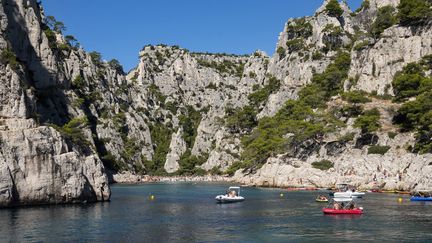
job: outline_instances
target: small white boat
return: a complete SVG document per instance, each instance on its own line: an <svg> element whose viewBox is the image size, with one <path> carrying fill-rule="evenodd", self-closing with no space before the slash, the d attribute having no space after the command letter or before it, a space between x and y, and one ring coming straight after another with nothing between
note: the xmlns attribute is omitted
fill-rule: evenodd
<svg viewBox="0 0 432 243"><path fill-rule="evenodd" d="M334 198L361 198L366 194L363 192L356 191L355 187L352 186L348 184L339 184L338 186L337 184L338 191L331 194Z"/></svg>
<svg viewBox="0 0 432 243"><path fill-rule="evenodd" d="M219 203L230 203L241 202L245 200L245 198L241 196L240 195L240 187L229 187L229 188L226 194L224 195L219 195L215 197L215 200Z"/></svg>
<svg viewBox="0 0 432 243"><path fill-rule="evenodd" d="M348 190L344 192L335 192L334 194L334 198L361 198L366 194L363 192L359 192L351 190Z"/></svg>

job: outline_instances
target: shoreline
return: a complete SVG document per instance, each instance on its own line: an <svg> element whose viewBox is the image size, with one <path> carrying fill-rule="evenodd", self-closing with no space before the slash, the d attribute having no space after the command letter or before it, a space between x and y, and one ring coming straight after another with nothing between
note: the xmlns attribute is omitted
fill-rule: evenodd
<svg viewBox="0 0 432 243"><path fill-rule="evenodd" d="M200 176L161 176L139 175L135 175L131 173L127 172L127 173L116 174L112 174L109 176L110 180L109 179L110 184L142 184L160 182L235 182L232 177L212 175Z"/></svg>
<svg viewBox="0 0 432 243"><path fill-rule="evenodd" d="M241 183L237 181L232 177L224 176L213 175L199 176L161 176L139 175L135 175L131 173L127 172L128 173L114 174L110 174L110 184L142 184L162 182L228 182L240 184L244 187L253 187L266 188L283 189L289 191L314 191L331 190L334 188L325 188L315 187L310 185L298 186L286 186L247 184ZM360 191L379 193L407 194L410 192L396 189L378 189L364 188Z"/></svg>

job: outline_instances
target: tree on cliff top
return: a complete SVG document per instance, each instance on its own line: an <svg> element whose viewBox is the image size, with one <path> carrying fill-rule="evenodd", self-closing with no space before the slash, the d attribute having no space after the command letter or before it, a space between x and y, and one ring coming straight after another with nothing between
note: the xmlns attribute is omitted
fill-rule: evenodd
<svg viewBox="0 0 432 243"><path fill-rule="evenodd" d="M398 7L399 12L398 16L400 20L400 24L406 26L411 26L420 25L432 19L432 1L428 0L401 0L401 1Z"/></svg>
<svg viewBox="0 0 432 243"><path fill-rule="evenodd" d="M338 0L330 0L328 4L326 5L326 9L329 15L333 17L341 17L343 13L343 9L341 8L339 3Z"/></svg>

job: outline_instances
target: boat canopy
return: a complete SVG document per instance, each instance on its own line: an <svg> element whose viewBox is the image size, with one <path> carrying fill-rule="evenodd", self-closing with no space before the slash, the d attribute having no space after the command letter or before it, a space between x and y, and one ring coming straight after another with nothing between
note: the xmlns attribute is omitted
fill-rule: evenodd
<svg viewBox="0 0 432 243"><path fill-rule="evenodd" d="M238 190L241 188L237 186L232 186L234 187L229 187L229 190Z"/></svg>
<svg viewBox="0 0 432 243"><path fill-rule="evenodd" d="M334 198L333 200L336 202L350 202L354 200L351 198Z"/></svg>

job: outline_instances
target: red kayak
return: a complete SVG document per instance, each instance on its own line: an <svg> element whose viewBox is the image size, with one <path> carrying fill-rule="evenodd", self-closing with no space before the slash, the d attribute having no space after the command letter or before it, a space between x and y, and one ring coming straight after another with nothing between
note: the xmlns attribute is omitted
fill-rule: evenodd
<svg viewBox="0 0 432 243"><path fill-rule="evenodd" d="M322 210L324 214L363 214L363 209L359 208L351 209L338 209L340 210L329 208L323 208L323 210Z"/></svg>

